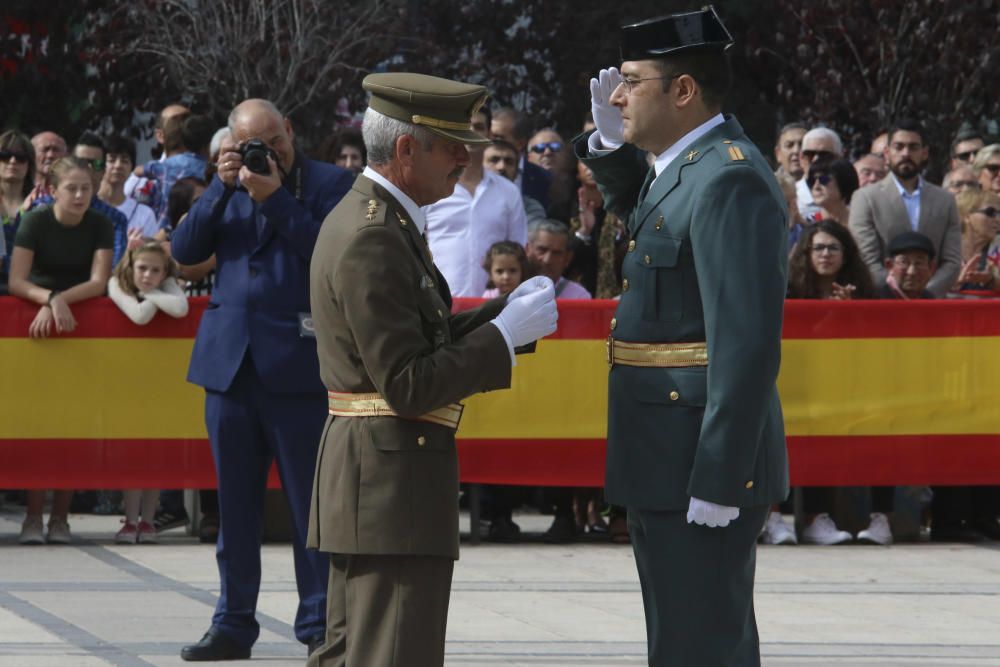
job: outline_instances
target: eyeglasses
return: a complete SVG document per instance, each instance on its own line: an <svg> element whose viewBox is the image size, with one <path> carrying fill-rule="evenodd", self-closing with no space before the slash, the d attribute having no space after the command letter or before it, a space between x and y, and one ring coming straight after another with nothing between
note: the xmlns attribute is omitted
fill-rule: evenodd
<svg viewBox="0 0 1000 667"><path fill-rule="evenodd" d="M682 75L681 73L675 75L656 77L634 78L622 78L621 84L625 86L627 92L631 93L636 85L643 81L656 80L672 80Z"/></svg>
<svg viewBox="0 0 1000 667"><path fill-rule="evenodd" d="M84 159L84 160L93 171L100 171L104 170L105 166L105 159Z"/></svg>
<svg viewBox="0 0 1000 667"><path fill-rule="evenodd" d="M930 269L930 262L926 259L921 258L913 260L904 256L897 256L893 261L894 265L899 268L904 270L912 267L918 270Z"/></svg>
<svg viewBox="0 0 1000 667"><path fill-rule="evenodd" d="M843 250L842 246L838 244L814 244L811 249L812 252L816 254L822 254L826 252L830 254L840 254Z"/></svg>
<svg viewBox="0 0 1000 667"><path fill-rule="evenodd" d="M997 217L1000 213L1000 209L991 206L981 209L977 209L972 212L982 214L990 218Z"/></svg>
<svg viewBox="0 0 1000 667"><path fill-rule="evenodd" d="M964 180L959 181L952 181L950 184L951 187L960 191L971 189L977 190L982 187L978 181Z"/></svg>
<svg viewBox="0 0 1000 667"><path fill-rule="evenodd" d="M532 145L529 149L535 153L540 154L544 153L546 149L548 149L555 153L560 151L563 145L562 142L553 141L551 142L544 142Z"/></svg>
<svg viewBox="0 0 1000 667"><path fill-rule="evenodd" d="M829 158L833 156L832 152L824 150L819 150L805 149L801 151L802 156L808 160L811 161L817 158Z"/></svg>
<svg viewBox="0 0 1000 667"><path fill-rule="evenodd" d="M986 164L983 168L989 171L991 175L996 176L1000 171L1000 164Z"/></svg>
<svg viewBox="0 0 1000 667"><path fill-rule="evenodd" d="M27 154L23 153L3 150L0 153L0 162L8 162L12 159L19 163L27 163L29 158Z"/></svg>
<svg viewBox="0 0 1000 667"><path fill-rule="evenodd" d="M953 156L957 159L967 162L971 162L978 152L977 150L964 151L966 152L957 153Z"/></svg>
<svg viewBox="0 0 1000 667"><path fill-rule="evenodd" d="M812 177L807 178L807 184L809 188L812 188L816 182L823 186L827 186L831 182L832 178L829 174L820 174Z"/></svg>

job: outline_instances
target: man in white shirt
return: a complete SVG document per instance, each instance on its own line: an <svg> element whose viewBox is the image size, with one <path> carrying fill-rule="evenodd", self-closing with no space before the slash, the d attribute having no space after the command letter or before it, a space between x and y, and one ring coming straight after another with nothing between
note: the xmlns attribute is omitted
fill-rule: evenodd
<svg viewBox="0 0 1000 667"><path fill-rule="evenodd" d="M436 264L448 282L454 297L481 297L487 287L488 275L483 266L483 261L491 245L499 241L510 241L524 245L527 241L527 221L520 191L512 182L483 166L484 145L468 145L470 160L459 178L452 195L423 209L427 220L426 236ZM489 126L489 111L484 108L473 115L472 129L486 138Z"/></svg>

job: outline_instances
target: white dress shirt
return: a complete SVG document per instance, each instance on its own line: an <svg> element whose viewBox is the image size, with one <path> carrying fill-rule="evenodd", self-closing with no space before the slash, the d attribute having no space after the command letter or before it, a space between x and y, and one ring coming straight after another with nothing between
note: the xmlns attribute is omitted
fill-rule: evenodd
<svg viewBox="0 0 1000 667"><path fill-rule="evenodd" d="M499 241L511 241L523 246L527 243L527 221L521 193L511 181L489 170L484 170L482 179L472 194L459 182L451 196L423 208L427 223L427 237L435 262L447 281L453 295L459 297L481 297L486 287L489 277L482 265L487 252L492 244Z"/></svg>

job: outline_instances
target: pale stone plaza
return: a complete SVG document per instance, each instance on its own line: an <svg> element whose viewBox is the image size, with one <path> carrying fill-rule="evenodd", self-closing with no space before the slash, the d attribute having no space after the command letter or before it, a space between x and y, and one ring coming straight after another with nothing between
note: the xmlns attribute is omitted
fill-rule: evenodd
<svg viewBox="0 0 1000 667"><path fill-rule="evenodd" d="M996 544L964 545L909 543L885 547L859 546L761 546L758 552L756 605L764 666L1000 666L1000 550ZM120 526L118 516L70 515L75 541L71 546L21 546L16 543L23 509L8 504L0 514L0 666L23 667L123 665L128 667L181 665L180 647L197 640L208 627L219 586L213 549L179 529L163 534L159 545L115 545L111 537ZM558 547L534 541L518 545L464 544L455 572L449 619L446 663L449 667L487 665L549 666L645 664L645 638L641 600L631 547L586 541ZM294 641L291 624L296 602L290 545L265 544L258 616L262 630L249 665L264 666L304 665L305 647ZM545 530L551 517L528 513L514 516L529 537Z"/></svg>

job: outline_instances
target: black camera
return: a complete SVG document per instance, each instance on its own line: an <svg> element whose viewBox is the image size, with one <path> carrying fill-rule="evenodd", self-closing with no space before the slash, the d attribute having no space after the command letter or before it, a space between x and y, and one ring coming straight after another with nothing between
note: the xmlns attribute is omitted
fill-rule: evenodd
<svg viewBox="0 0 1000 667"><path fill-rule="evenodd" d="M270 156L277 164L278 160L277 154L262 141L258 139L251 139L241 146L239 149L243 165L247 167L250 171L258 174L267 175L271 173L267 158Z"/></svg>

